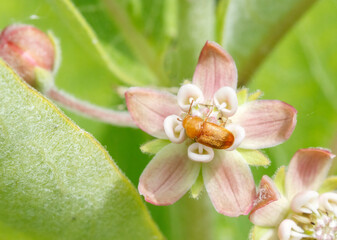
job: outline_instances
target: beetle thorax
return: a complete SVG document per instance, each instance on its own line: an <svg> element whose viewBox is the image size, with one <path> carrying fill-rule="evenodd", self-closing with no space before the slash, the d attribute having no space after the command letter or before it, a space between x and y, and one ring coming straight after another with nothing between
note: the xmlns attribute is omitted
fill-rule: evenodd
<svg viewBox="0 0 337 240"><path fill-rule="evenodd" d="M189 138L194 139L199 137L202 131L203 124L204 120L201 118L200 117L187 115L183 120L183 127L185 128L186 132L186 134Z"/></svg>

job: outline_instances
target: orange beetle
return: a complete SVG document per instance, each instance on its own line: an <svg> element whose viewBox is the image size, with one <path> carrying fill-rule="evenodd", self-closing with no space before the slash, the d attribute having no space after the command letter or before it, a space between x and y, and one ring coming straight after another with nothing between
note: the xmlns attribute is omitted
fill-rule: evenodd
<svg viewBox="0 0 337 240"><path fill-rule="evenodd" d="M232 146L234 139L234 135L224 127L211 122L207 122L207 118L204 120L197 116L191 116L190 112L192 106L192 102L187 116L183 120L182 124L185 129L187 136L192 139L201 144L217 149L226 149Z"/></svg>

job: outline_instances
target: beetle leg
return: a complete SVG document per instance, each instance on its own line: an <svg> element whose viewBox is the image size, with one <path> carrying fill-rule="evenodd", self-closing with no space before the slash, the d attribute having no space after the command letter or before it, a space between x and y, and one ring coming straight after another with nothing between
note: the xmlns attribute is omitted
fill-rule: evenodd
<svg viewBox="0 0 337 240"><path fill-rule="evenodd" d="M211 104L199 103L199 105L201 105L205 107L209 107L208 108L215 106Z"/></svg>
<svg viewBox="0 0 337 240"><path fill-rule="evenodd" d="M227 120L226 120L222 122L220 126L222 127L226 127L225 126L227 122Z"/></svg>
<svg viewBox="0 0 337 240"><path fill-rule="evenodd" d="M226 127L225 126L228 120L227 118L221 117L221 120L222 122L220 126L222 127Z"/></svg>

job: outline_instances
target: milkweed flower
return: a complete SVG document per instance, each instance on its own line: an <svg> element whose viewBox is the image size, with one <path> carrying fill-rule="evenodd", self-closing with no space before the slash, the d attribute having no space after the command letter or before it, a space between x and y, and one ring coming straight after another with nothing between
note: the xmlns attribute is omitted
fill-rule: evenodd
<svg viewBox="0 0 337 240"><path fill-rule="evenodd" d="M254 164L262 165L257 161L263 159L264 164L268 164L264 155L256 150L277 145L289 138L296 124L296 110L284 102L273 100L259 100L249 101L247 96L246 89L237 92L237 71L233 58L217 44L213 42L206 42L201 52L193 78L192 83L182 85L176 97L168 92L145 88L131 88L125 93L127 106L132 118L140 129L159 139L168 139L170 143L157 152L140 177L138 189L147 202L157 205L167 205L172 204L182 197L195 183L197 179L203 181L211 201L218 212L230 216L237 216L248 213L252 207L256 194L255 186L252 174L247 161L258 159ZM187 115L201 119L202 124L190 124L188 129L183 120ZM187 130L196 131L196 137L191 137ZM219 134L219 126L223 131Z"/></svg>
<svg viewBox="0 0 337 240"><path fill-rule="evenodd" d="M337 187L337 177L326 178L332 163L332 160L335 156L330 151L316 148L299 149L292 158L287 171L285 171L285 167L281 167L276 174L273 180L266 176L262 177L258 193L258 197L252 210L249 217L251 222L255 224L251 232L251 239L258 240L292 240L307 239L330 240L337 239L337 195L334 191Z"/></svg>

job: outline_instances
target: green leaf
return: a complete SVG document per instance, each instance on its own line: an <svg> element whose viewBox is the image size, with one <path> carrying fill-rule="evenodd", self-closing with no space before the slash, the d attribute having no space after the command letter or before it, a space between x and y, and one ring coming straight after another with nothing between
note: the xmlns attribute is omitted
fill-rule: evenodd
<svg viewBox="0 0 337 240"><path fill-rule="evenodd" d="M150 141L142 145L140 148L143 153L155 154L168 144L170 143L170 141L165 139L157 139Z"/></svg>
<svg viewBox="0 0 337 240"><path fill-rule="evenodd" d="M249 165L258 166L265 166L270 165L270 161L267 156L262 153L261 151L257 150L246 149L238 148L237 151L239 152Z"/></svg>
<svg viewBox="0 0 337 240"><path fill-rule="evenodd" d="M154 83L155 81L154 77L140 64L132 60L125 56L112 45L108 45L100 38L89 24L77 7L69 0L62 0L58 1L49 1L59 15L62 21L66 22L68 27L77 30L72 33L76 34L76 38L80 40L85 47L96 51L96 54L105 65L107 69L117 77L121 81L130 85L144 85ZM98 4L95 9L101 9ZM105 15L101 13L101 19Z"/></svg>
<svg viewBox="0 0 337 240"><path fill-rule="evenodd" d="M238 68L240 85L246 84L256 70L270 52L278 42L296 22L311 6L316 0L283 0L279 1L259 0L250 1L241 0L230 1L226 20L224 46L231 54L235 60Z"/></svg>
<svg viewBox="0 0 337 240"><path fill-rule="evenodd" d="M163 68L163 64L162 60L141 32L140 33L133 23L125 10L122 6L118 1L109 1L105 0L107 1L103 1L104 5L100 10L107 9L108 13L108 19L111 19L113 24L117 26L129 48L138 59L148 67L156 77L158 85L169 85L169 80ZM83 3L83 0L77 3ZM92 5L91 1L89 4ZM104 12L100 14L104 14Z"/></svg>
<svg viewBox="0 0 337 240"><path fill-rule="evenodd" d="M0 222L8 226L8 234L14 239L21 234L33 239L162 239L163 237L154 223L135 189L129 181L119 170L105 149L88 133L79 128L56 107L36 91L25 84L4 62L0 61L0 196Z"/></svg>

